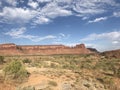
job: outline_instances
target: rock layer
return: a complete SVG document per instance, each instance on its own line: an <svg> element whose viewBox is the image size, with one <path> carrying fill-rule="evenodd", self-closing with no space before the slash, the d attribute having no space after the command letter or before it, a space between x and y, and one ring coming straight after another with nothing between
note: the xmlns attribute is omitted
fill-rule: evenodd
<svg viewBox="0 0 120 90"><path fill-rule="evenodd" d="M84 44L80 44L73 47L70 47L62 45L17 45L13 43L8 43L10 44L0 44L0 54L3 55L46 55L61 54L88 54L92 52L86 48Z"/></svg>

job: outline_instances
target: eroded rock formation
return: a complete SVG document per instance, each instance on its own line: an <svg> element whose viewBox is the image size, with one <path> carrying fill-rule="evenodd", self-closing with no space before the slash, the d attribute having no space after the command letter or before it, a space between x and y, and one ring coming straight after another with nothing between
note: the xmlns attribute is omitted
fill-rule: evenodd
<svg viewBox="0 0 120 90"><path fill-rule="evenodd" d="M63 46L65 45L15 45L14 43L10 43L8 44L0 44L0 54L3 55L45 55L60 54L87 54L92 52L86 48L84 44L80 44L73 47Z"/></svg>
<svg viewBox="0 0 120 90"><path fill-rule="evenodd" d="M120 58L120 49L116 50L114 50L102 52L101 55L105 56L107 58Z"/></svg>

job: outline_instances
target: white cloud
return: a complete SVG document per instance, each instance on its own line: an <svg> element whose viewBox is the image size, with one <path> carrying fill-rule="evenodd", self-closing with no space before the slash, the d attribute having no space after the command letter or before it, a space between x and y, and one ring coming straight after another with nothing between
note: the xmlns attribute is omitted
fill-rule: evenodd
<svg viewBox="0 0 120 90"><path fill-rule="evenodd" d="M115 31L111 32L98 34L93 33L95 34L91 34L86 37L80 40L85 41L89 41L103 39L104 40L108 39L106 40L116 41L120 41L119 39L120 37L120 31Z"/></svg>
<svg viewBox="0 0 120 90"><path fill-rule="evenodd" d="M65 8L60 6L55 2L50 2L47 4L42 8L38 7L38 3L31 0L28 3L28 5L34 8L34 10L30 8L26 8L20 7L19 8L15 7L3 7L3 9L0 13L0 18L1 18L0 22L11 24L12 23L31 23L31 25L42 24L44 24L52 21L54 18L62 16L68 16L72 15L72 11L68 10Z"/></svg>
<svg viewBox="0 0 120 90"><path fill-rule="evenodd" d="M21 28L13 29L10 31L4 34L7 35L8 35L15 38L19 38L23 33L24 35L24 33L26 30L26 28L24 27Z"/></svg>
<svg viewBox="0 0 120 90"><path fill-rule="evenodd" d="M60 33L60 36L65 37L65 34L64 33Z"/></svg>
<svg viewBox="0 0 120 90"><path fill-rule="evenodd" d="M40 13L37 15L37 16L34 20L33 22L36 24L45 24L51 22L54 18L62 16L68 16L72 15L72 12L69 10L67 10L59 6L55 3L51 2L52 3L49 3L41 9L37 11Z"/></svg>
<svg viewBox="0 0 120 90"><path fill-rule="evenodd" d="M88 17L83 17L82 20L84 20L88 19Z"/></svg>
<svg viewBox="0 0 120 90"><path fill-rule="evenodd" d="M103 51L110 50L119 49L120 47L120 31L112 31L114 32L110 32L97 34L93 33L95 34L91 34L84 38L79 41L81 41L85 43L87 47L92 47L98 49L99 51Z"/></svg>
<svg viewBox="0 0 120 90"><path fill-rule="evenodd" d="M57 37L56 41L62 41L64 38L64 40L69 38L71 36L69 34L59 33L58 38Z"/></svg>
<svg viewBox="0 0 120 90"><path fill-rule="evenodd" d="M32 25L41 24L45 24L50 22L54 20L55 18L60 17L70 16L72 15L82 17L83 20L87 19L92 16L97 14L101 14L108 11L107 6L109 9L109 6L115 6L115 4L116 4L114 0L81 0L35 0L29 0L27 4L26 6L24 3L24 6L17 7L15 7L21 3L19 2L23 2L25 0L6 0L2 2L6 2L11 5L13 6L9 6L9 7L5 5L2 9L0 13L0 22L9 23L30 23ZM99 18L93 21L89 21L92 22L96 22L100 21L105 20L104 16L103 18ZM119 14L114 13L115 16L118 16ZM29 8L27 5L28 5L33 8ZM40 3L44 3L43 5Z"/></svg>
<svg viewBox="0 0 120 90"><path fill-rule="evenodd" d="M109 5L113 6L115 3L115 1L113 0L84 0L78 1L80 0L76 0L74 1L73 10L79 13L84 16L87 15L87 16L90 15L94 15L103 13L107 11L107 7L106 9L105 5Z"/></svg>
<svg viewBox="0 0 120 90"><path fill-rule="evenodd" d="M67 35L63 33L59 33L59 34L55 36L56 35L47 35L42 37L35 35L25 34L26 30L27 31L25 27L20 27L22 28L18 28L12 29L9 31L5 33L4 34L9 36L15 39L23 38L24 39L28 39L32 41L37 42L45 40L48 40L46 39L50 40L50 39L54 41L55 42L60 42L69 38L70 36L68 33Z"/></svg>
<svg viewBox="0 0 120 90"><path fill-rule="evenodd" d="M70 4L74 1L72 0L53 0L56 1L58 3L65 3Z"/></svg>
<svg viewBox="0 0 120 90"><path fill-rule="evenodd" d="M96 46L96 45L88 43L85 44L87 48L95 48Z"/></svg>
<svg viewBox="0 0 120 90"><path fill-rule="evenodd" d="M56 37L57 36L49 35L48 36L40 37L33 38L30 40L37 42L42 41L48 39L55 39Z"/></svg>
<svg viewBox="0 0 120 90"><path fill-rule="evenodd" d="M26 30L26 28L25 27L21 27L23 28L19 28L13 29L10 31L3 34L13 37L11 38L21 38L28 39L32 41L37 42L42 41L48 39L55 39L56 37L57 36L49 35L41 37L40 36L32 35L25 34Z"/></svg>
<svg viewBox="0 0 120 90"><path fill-rule="evenodd" d="M80 42L53 42L53 44L60 44L68 46L73 47L80 44ZM85 43L85 45L86 45L86 44Z"/></svg>
<svg viewBox="0 0 120 90"><path fill-rule="evenodd" d="M38 16L40 17L36 17L38 18L33 21L35 25L38 24L46 24L52 21L50 19L43 16Z"/></svg>
<svg viewBox="0 0 120 90"><path fill-rule="evenodd" d="M120 43L120 41L114 41L111 43L116 44Z"/></svg>
<svg viewBox="0 0 120 90"><path fill-rule="evenodd" d="M56 37L58 38L54 39L54 42L52 43L58 44L62 44L63 42L64 41L68 39L69 39L70 35L70 34L59 33Z"/></svg>
<svg viewBox="0 0 120 90"><path fill-rule="evenodd" d="M35 9L40 5L38 3L33 1L29 1L28 4L30 6Z"/></svg>
<svg viewBox="0 0 120 90"><path fill-rule="evenodd" d="M88 23L93 23L103 21L109 19L106 17L99 17L101 18L97 18L93 20L88 21Z"/></svg>
<svg viewBox="0 0 120 90"><path fill-rule="evenodd" d="M41 3L46 2L51 2L53 0L36 0Z"/></svg>
<svg viewBox="0 0 120 90"><path fill-rule="evenodd" d="M120 17L120 12L115 12L114 11L113 16L118 17Z"/></svg>
<svg viewBox="0 0 120 90"><path fill-rule="evenodd" d="M24 23L22 22L27 22L33 18L35 17L37 12L32 10L20 8L4 7L2 12L0 12L0 17L2 18L1 21L4 22L8 23L9 22L13 22L11 23L15 22L16 23L17 22L22 23L20 22Z"/></svg>
<svg viewBox="0 0 120 90"><path fill-rule="evenodd" d="M46 16L50 18L55 18L59 16L67 16L72 15L72 12L69 10L67 10L59 6L55 3L52 2L48 4L44 7L43 7L41 11L42 15Z"/></svg>
<svg viewBox="0 0 120 90"><path fill-rule="evenodd" d="M41 3L47 2L51 2L64 3L68 3L68 4L72 2L74 0L36 0Z"/></svg>

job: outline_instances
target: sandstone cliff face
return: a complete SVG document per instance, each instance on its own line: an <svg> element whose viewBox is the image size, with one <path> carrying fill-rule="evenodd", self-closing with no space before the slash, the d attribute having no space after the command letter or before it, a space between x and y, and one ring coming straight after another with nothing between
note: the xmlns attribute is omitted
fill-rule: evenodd
<svg viewBox="0 0 120 90"><path fill-rule="evenodd" d="M6 44L0 44L0 54L3 55L11 55L20 54L18 50L17 51L17 46L13 43L10 43Z"/></svg>
<svg viewBox="0 0 120 90"><path fill-rule="evenodd" d="M87 54L92 52L86 48L84 44L80 44L75 46L76 47L70 47L62 45L16 45L12 43L8 44L1 44L0 47L0 54L5 55L45 55L60 54Z"/></svg>

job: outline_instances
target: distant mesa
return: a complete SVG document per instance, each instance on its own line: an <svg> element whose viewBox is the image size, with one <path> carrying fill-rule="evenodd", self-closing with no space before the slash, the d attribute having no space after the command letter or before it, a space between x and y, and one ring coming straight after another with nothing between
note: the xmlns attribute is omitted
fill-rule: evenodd
<svg viewBox="0 0 120 90"><path fill-rule="evenodd" d="M13 43L9 43L5 44L0 44L0 55L47 55L62 54L86 54L93 53L92 51L86 48L84 44L79 44L73 47L69 47L64 45L17 45Z"/></svg>
<svg viewBox="0 0 120 90"><path fill-rule="evenodd" d="M97 49L93 48L86 48L92 52L96 53L100 53L99 52Z"/></svg>

